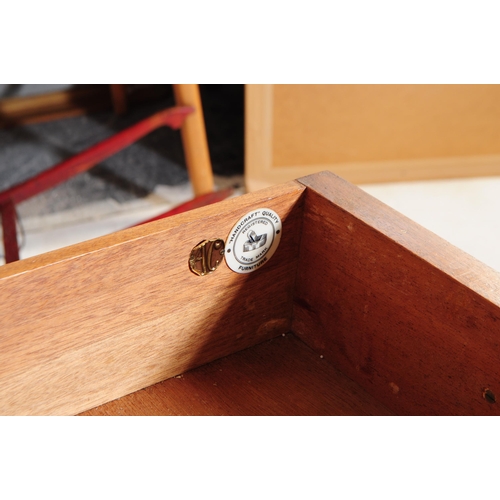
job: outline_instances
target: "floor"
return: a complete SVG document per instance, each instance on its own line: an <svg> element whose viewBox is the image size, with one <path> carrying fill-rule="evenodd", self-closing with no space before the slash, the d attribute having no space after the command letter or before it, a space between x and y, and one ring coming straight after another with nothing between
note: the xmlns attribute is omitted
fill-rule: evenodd
<svg viewBox="0 0 500 500"><path fill-rule="evenodd" d="M143 140L121 152L89 172L83 174L56 188L19 205L21 257L25 258L122 229L162 213L192 197L179 132L162 129L151 134ZM500 272L500 177L477 178L364 185L359 187ZM0 130L0 190L13 185L145 117L172 104L173 96L168 93L161 102L139 106L121 119L109 113L78 117L9 130ZM243 163L244 128L243 121L243 85L201 85L201 90L211 156L218 189L232 184L240 186L237 194L244 194ZM29 94L39 90L32 85L20 86L0 86L0 95ZM52 90L48 85L42 91Z"/></svg>
<svg viewBox="0 0 500 500"><path fill-rule="evenodd" d="M162 128L154 132L85 173L18 205L18 236L21 247L20 256L24 258L97 237L128 227L167 211L193 197L186 168L180 132ZM108 112L36 124L0 131L0 191L19 183L150 115L175 104L171 86L165 85L165 97L155 102L134 107L122 118ZM200 89L204 110L207 135L216 187L237 186L236 195L243 194L243 85L201 85ZM0 85L0 97L12 97L61 90L70 86L34 85ZM3 254L0 248L0 263L4 263Z"/></svg>

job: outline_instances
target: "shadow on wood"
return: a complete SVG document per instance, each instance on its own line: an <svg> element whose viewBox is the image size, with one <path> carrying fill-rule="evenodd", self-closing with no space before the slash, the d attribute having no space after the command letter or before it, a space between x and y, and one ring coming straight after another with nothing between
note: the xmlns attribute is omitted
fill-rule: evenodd
<svg viewBox="0 0 500 500"><path fill-rule="evenodd" d="M266 414L279 413L306 414L341 413L427 415L499 415L496 399L500 385L500 274L331 173L323 173L247 195L2 267L0 277L2 330L0 334L0 411L4 414L75 414L201 366L184 377L188 386L167 381L88 414L109 414L128 406L130 413L147 414L165 410L169 414ZM212 274L201 277L188 271L189 251L203 239L226 238L234 223L244 214L259 207L274 209L283 220L282 242L272 259L255 273L236 274L223 264ZM206 384L221 367L233 375L231 379L215 379L215 383L242 383L249 372L261 390L243 390L249 401L239 400L230 408L228 394ZM291 332L312 348L316 358L300 343L280 341L281 335ZM329 404L321 393L317 405L312 397L316 391L329 391ZM316 365L321 356L333 366L327 368ZM231 354L235 356L208 366L202 365ZM310 386L296 377L307 372ZM312 398L303 397L309 386ZM180 389L176 404L175 387Z"/></svg>

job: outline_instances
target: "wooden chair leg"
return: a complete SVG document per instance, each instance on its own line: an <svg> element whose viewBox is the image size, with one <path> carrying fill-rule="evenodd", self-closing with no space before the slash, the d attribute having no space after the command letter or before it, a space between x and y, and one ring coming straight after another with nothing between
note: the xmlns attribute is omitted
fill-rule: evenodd
<svg viewBox="0 0 500 500"><path fill-rule="evenodd" d="M0 207L1 215L1 219L3 230L3 238L5 257L5 262L8 263L19 260L19 250L16 231L16 213L14 203L8 202Z"/></svg>
<svg viewBox="0 0 500 500"><path fill-rule="evenodd" d="M214 191L213 173L210 159L205 127L201 100L199 88L197 84L174 84L173 87L176 103L180 106L191 106L195 108L195 112L187 117L181 129L182 138L187 168L193 188L196 197Z"/></svg>

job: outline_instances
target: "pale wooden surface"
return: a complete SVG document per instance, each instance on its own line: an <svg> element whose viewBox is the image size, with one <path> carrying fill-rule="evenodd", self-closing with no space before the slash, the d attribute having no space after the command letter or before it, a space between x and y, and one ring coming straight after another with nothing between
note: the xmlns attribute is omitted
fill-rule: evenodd
<svg viewBox="0 0 500 500"><path fill-rule="evenodd" d="M240 197L60 250L0 267L0 319L0 414L75 414L290 330L292 295L301 226L301 197L304 187L293 182L281 187ZM262 206L275 210L283 220L282 242L272 260L257 272L244 275L234 273L224 264L212 275L199 277L189 271L188 260L192 248L205 238L226 237L234 223L250 210Z"/></svg>
<svg viewBox="0 0 500 500"><path fill-rule="evenodd" d="M245 110L245 171L247 187L251 191L324 170L331 170L352 183L366 183L500 174L500 144L497 125L500 114L500 86L496 85L246 85Z"/></svg>
<svg viewBox="0 0 500 500"><path fill-rule="evenodd" d="M295 288L293 332L389 408L399 414L500 414L500 403L489 404L483 397L484 388L489 388L500 399L500 274L350 184L328 172L299 180L307 187L305 199L299 270Z"/></svg>
<svg viewBox="0 0 500 500"><path fill-rule="evenodd" d="M186 164L195 195L199 196L213 191L214 187L213 175L208 145L205 128L203 109L198 85L194 84L174 84L173 89L177 106L191 106L195 108L195 111L187 117L181 129Z"/></svg>
<svg viewBox="0 0 500 500"><path fill-rule="evenodd" d="M183 374L83 413L87 416L122 415L253 415L391 415L390 411L310 349L293 335L289 334L272 339L258 345L223 358Z"/></svg>

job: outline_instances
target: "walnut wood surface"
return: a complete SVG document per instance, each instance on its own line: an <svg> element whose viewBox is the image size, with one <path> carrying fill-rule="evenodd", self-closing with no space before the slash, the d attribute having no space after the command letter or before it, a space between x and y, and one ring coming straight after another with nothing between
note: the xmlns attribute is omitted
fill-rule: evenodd
<svg viewBox="0 0 500 500"><path fill-rule="evenodd" d="M87 416L122 415L391 415L390 411L357 385L342 374L293 335L289 334L272 339L258 345L223 358L183 374L83 413Z"/></svg>
<svg viewBox="0 0 500 500"><path fill-rule="evenodd" d="M0 414L76 414L290 331L316 351L313 355L298 344L270 343L203 368L194 375L185 375L133 396L131 406L97 411L137 414L380 414L385 407L398 414L499 414L500 372L500 274L333 174L327 172L141 226L44 255L0 267ZM245 213L260 206L276 210L283 219L282 243L270 262L254 273L239 276L222 264L213 275L198 277L188 271L189 251L203 239L226 237L233 224ZM332 363L334 370L321 371L319 354Z"/></svg>
<svg viewBox="0 0 500 500"><path fill-rule="evenodd" d="M299 180L307 187L305 199L299 270L295 290L293 332L328 359L341 371L398 414L500 414L500 402L490 404L483 395L487 387L500 399L500 274L328 171Z"/></svg>
<svg viewBox="0 0 500 500"><path fill-rule="evenodd" d="M0 268L0 414L75 414L290 330L293 286L297 264L302 212L301 197L304 187L294 182L279 187L237 198L4 266ZM205 238L226 237L234 223L250 210L263 206L275 210L283 220L282 241L273 258L257 272L244 275L233 273L223 262L215 273L200 278L189 271L188 260L192 248Z"/></svg>

